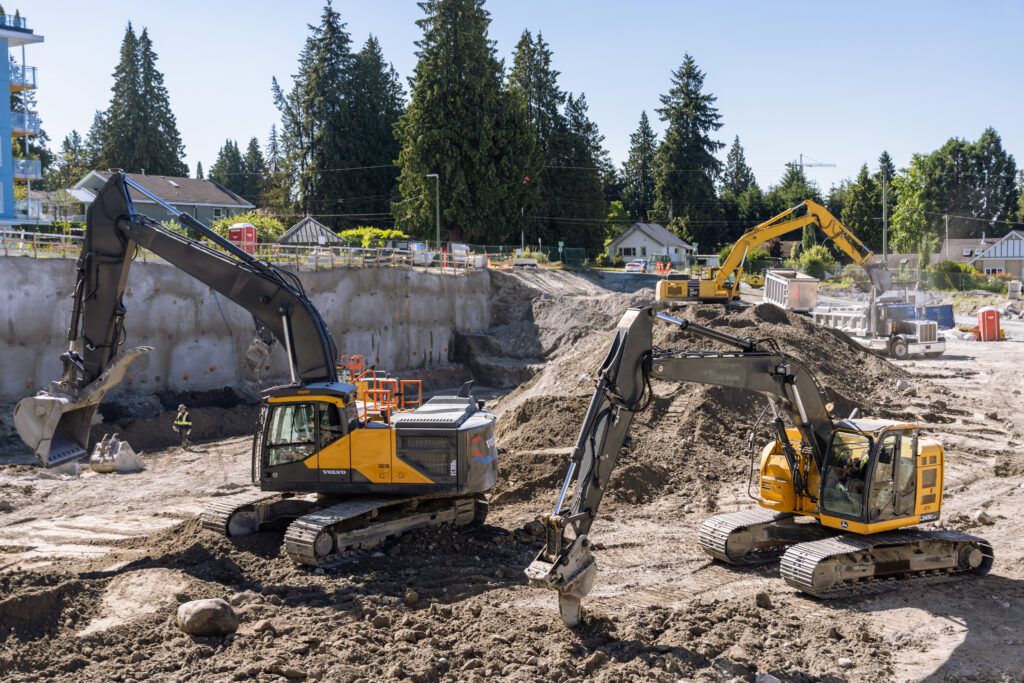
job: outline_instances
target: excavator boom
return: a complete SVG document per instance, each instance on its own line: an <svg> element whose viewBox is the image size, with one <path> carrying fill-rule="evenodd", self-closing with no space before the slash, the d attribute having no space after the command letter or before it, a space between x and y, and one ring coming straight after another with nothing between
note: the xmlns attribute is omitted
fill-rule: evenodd
<svg viewBox="0 0 1024 683"><path fill-rule="evenodd" d="M146 248L249 311L286 349L293 383L336 382L336 347L327 327L296 276L250 256L190 216L178 212L119 172L113 174L90 206L82 251L77 263L78 272L70 324L67 335L68 349L61 357L63 368L61 380L52 382L49 389L19 402L15 410L15 423L20 435L43 466L50 467L85 455L90 425L102 396L120 381L132 360L151 349L143 346L118 354L124 339L124 292L136 247ZM171 231L136 211L129 192L130 187L176 212L182 222L225 248L229 253L219 252Z"/></svg>
<svg viewBox="0 0 1024 683"><path fill-rule="evenodd" d="M848 256L865 270L877 294L887 291L892 284L891 274L876 261L872 252L851 232L823 206L811 200L806 200L756 226L739 238L720 267L715 270L712 277L689 282L696 284L687 286L674 285L671 278L660 282L657 290L658 300L668 303L691 301L728 301L738 298L740 281L748 254L755 247L775 238L810 225L815 225ZM800 209L807 209L804 215L793 217ZM729 283L730 276L734 281Z"/></svg>

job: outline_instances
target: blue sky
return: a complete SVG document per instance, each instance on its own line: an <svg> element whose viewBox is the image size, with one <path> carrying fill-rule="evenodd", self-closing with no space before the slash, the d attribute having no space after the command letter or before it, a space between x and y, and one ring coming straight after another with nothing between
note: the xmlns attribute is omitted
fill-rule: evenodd
<svg viewBox="0 0 1024 683"><path fill-rule="evenodd" d="M1024 57L1021 50L1024 2L970 3L907 0L898 2L703 2L572 0L490 0L491 36L506 64L523 29L541 33L552 48L562 89L584 94L614 162L622 164L643 109L659 133L664 129L654 110L688 51L706 74L705 89L716 95L723 124L717 139L729 143L738 134L761 187L778 182L786 163L801 154L837 167L806 169L823 189L855 174L865 160L873 166L881 150L888 149L898 166L906 165L914 152L930 152L952 136L976 139L988 125L1000 132L1005 147L1024 165ZM278 120L270 95L271 75L288 86L310 23L319 23L322 0L156 2L33 0L23 6L6 1L8 13L17 7L46 42L26 48L27 63L39 67L38 107L54 151L71 128L86 133L95 110L108 107L114 67L126 23L149 28L193 172L198 159L209 169L226 137L245 145L253 135L264 143L271 124ZM405 83L413 71L420 10L412 0L336 1L334 5L347 23L357 49L372 32Z"/></svg>

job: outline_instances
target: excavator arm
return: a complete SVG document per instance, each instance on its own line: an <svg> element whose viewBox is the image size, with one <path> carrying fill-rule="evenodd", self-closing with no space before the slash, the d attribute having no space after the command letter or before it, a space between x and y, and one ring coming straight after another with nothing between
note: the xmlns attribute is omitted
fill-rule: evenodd
<svg viewBox="0 0 1024 683"><path fill-rule="evenodd" d="M873 286L879 294L891 287L891 275L876 261L872 252L851 232L823 206L811 200L806 200L758 225L740 237L717 272L715 279L715 290L720 291L729 289L728 278L735 273L730 299L738 295L739 285L747 255L751 249L770 240L808 225L815 225L849 257L866 271ZM802 208L806 208L807 214L794 218L790 218Z"/></svg>
<svg viewBox="0 0 1024 683"><path fill-rule="evenodd" d="M525 572L533 585L558 590L561 616L566 624L573 627L581 619L581 599L591 590L596 570L588 536L619 455L628 448L628 434L634 415L645 408L651 395L650 380L685 381L740 389L766 395L774 413L773 428L793 473L796 489L807 492L796 451L787 437L783 415L787 415L801 433L801 442L820 471L833 426L822 389L804 364L781 353L770 339L758 341L735 336L646 308L630 308L619 322L610 350L599 371L596 387L569 462L569 468L553 512L542 519L545 530L545 546ZM653 346L652 329L656 317L704 338L733 346L735 351L718 352L659 349Z"/></svg>
<svg viewBox="0 0 1024 683"><path fill-rule="evenodd" d="M253 257L185 213L181 213L126 177L123 173L114 173L90 206L82 251L77 263L78 273L67 340L69 349L61 356L63 366L62 379L51 383L49 390L18 402L14 419L20 435L44 466L50 467L85 455L90 424L104 394L122 379L132 359L152 349L141 347L118 353L124 339L124 293L136 247L144 247L249 311L286 349L292 384L336 380L336 346L322 318L305 293L298 277ZM215 251L194 240L171 231L136 211L128 189L133 188L176 214L181 222L225 249L227 254Z"/></svg>

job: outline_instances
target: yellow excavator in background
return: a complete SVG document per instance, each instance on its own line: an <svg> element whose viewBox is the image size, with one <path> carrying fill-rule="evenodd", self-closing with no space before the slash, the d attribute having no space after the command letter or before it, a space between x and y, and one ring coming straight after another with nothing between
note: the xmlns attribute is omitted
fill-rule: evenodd
<svg viewBox="0 0 1024 683"><path fill-rule="evenodd" d="M700 277L684 275L671 275L659 281L656 288L656 301L670 305L679 305L689 303L723 303L738 300L744 264L751 249L772 239L808 225L815 225L856 263L866 271L876 294L886 291L892 283L891 274L876 261L872 252L864 244L824 207L811 200L806 200L758 225L743 235L735 244L723 263L719 266L706 269ZM792 219L793 214L806 207L806 214Z"/></svg>

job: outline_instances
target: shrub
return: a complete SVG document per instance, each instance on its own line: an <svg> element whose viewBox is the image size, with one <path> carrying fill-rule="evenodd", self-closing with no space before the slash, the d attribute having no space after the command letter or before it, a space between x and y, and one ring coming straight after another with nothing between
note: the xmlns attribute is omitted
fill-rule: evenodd
<svg viewBox="0 0 1024 683"><path fill-rule="evenodd" d="M607 267L609 263L609 259L606 252L602 252L597 255L595 259L595 263L597 267Z"/></svg>
<svg viewBox="0 0 1024 683"><path fill-rule="evenodd" d="M539 264L547 264L549 261L547 254L541 251L530 251L529 249L525 249L522 253L522 258L532 258L536 259Z"/></svg>
<svg viewBox="0 0 1024 683"><path fill-rule="evenodd" d="M612 259L612 266L618 268L624 266L624 261L623 257L621 253L616 252Z"/></svg>
<svg viewBox="0 0 1024 683"><path fill-rule="evenodd" d="M237 223L250 223L257 228L258 241L263 243L272 242L277 242L286 229L282 222L275 217L261 214L254 210L246 213L233 216L228 216L213 222L212 229L223 237L227 237L229 227Z"/></svg>
<svg viewBox="0 0 1024 683"><path fill-rule="evenodd" d="M367 226L362 226L341 232L340 236L344 239L351 245L355 243L364 248L381 247L386 246L387 242L394 240L406 240L410 237L402 231L383 229Z"/></svg>
<svg viewBox="0 0 1024 683"><path fill-rule="evenodd" d="M932 286L939 289L965 290L973 287L965 286L965 281L970 279L970 275L978 273L971 266L949 259L945 259L935 264L931 269L931 276Z"/></svg>
<svg viewBox="0 0 1024 683"><path fill-rule="evenodd" d="M799 258L799 270L812 277L820 279L824 279L827 270L833 269L835 265L835 260L828 248L823 245L816 244L807 249L803 250Z"/></svg>

